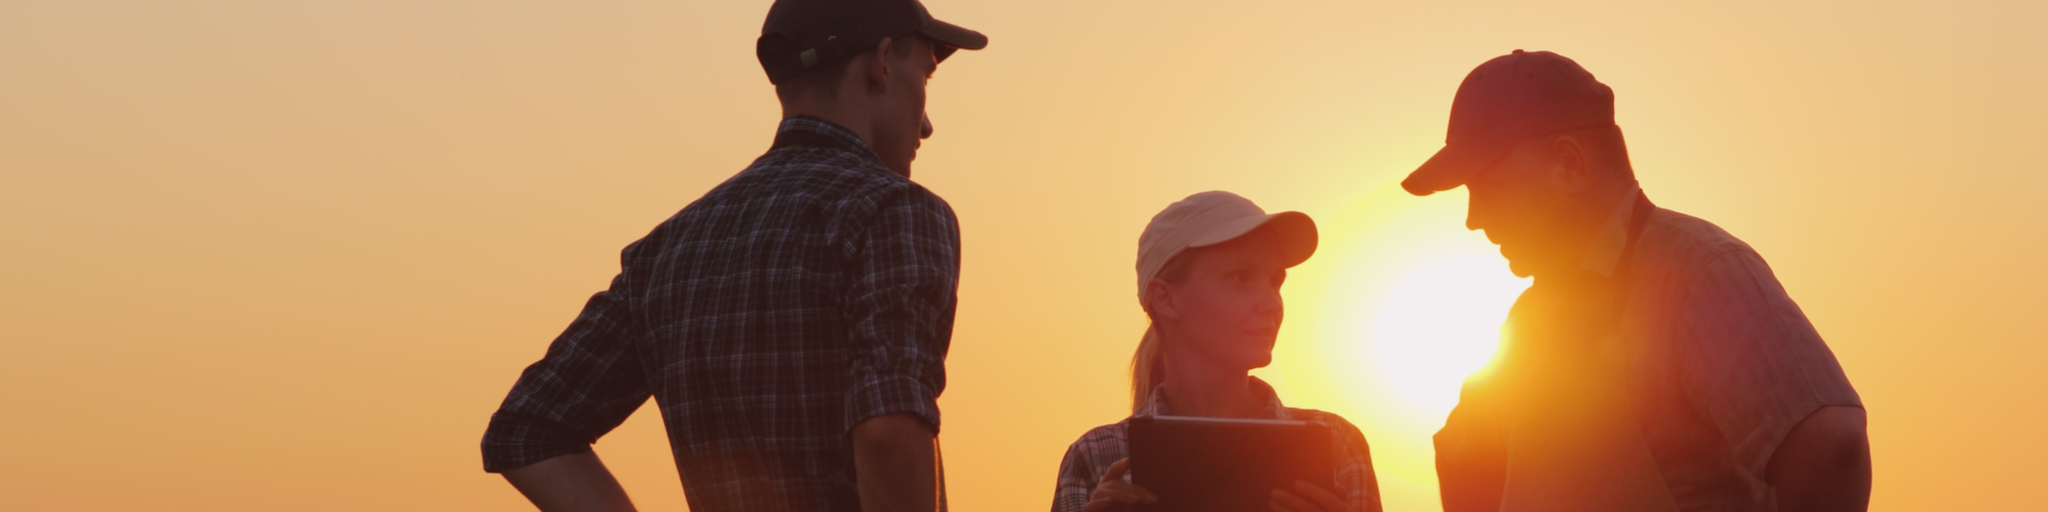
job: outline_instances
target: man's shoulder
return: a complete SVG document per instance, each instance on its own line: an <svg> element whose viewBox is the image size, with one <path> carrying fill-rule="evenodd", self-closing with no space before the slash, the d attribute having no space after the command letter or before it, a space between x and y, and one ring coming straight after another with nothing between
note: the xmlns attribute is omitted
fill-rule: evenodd
<svg viewBox="0 0 2048 512"><path fill-rule="evenodd" d="M1636 248L1637 257L1648 259L1676 270L1700 270L1730 258L1756 257L1757 253L1749 244L1714 223L1691 215L1660 207L1651 214Z"/></svg>
<svg viewBox="0 0 2048 512"><path fill-rule="evenodd" d="M847 195L901 186L901 182L908 182L871 159L845 149L796 146L771 149L713 191L728 188L769 188L768 192L785 191L791 193L801 193Z"/></svg>
<svg viewBox="0 0 2048 512"><path fill-rule="evenodd" d="M745 193L733 198L740 200L759 199L777 194L801 195L858 208L873 208L898 204L914 208L929 208L951 219L954 215L949 203L926 187L896 173L870 158L848 150L833 148L788 147L771 150L719 188L744 189Z"/></svg>
<svg viewBox="0 0 2048 512"><path fill-rule="evenodd" d="M682 208L667 224L703 222L706 216L726 216L741 212L752 212L764 215L785 215L798 211L823 212L840 222L854 220L888 206L930 212L952 224L957 217L945 200L921 185L895 174L871 159L849 151L834 148L786 147L771 150L737 173Z"/></svg>

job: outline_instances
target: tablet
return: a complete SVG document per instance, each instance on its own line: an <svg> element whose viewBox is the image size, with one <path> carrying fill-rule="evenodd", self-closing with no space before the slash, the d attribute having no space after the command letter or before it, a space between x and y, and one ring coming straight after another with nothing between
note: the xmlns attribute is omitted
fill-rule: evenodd
<svg viewBox="0 0 2048 512"><path fill-rule="evenodd" d="M1295 480L1311 482L1334 492L1334 466L1329 425L1319 422L1167 416L1140 416L1129 419L1127 435L1132 483L1156 494L1160 501L1138 507L1142 510L1186 512L1240 512L1268 510L1273 489L1292 489Z"/></svg>

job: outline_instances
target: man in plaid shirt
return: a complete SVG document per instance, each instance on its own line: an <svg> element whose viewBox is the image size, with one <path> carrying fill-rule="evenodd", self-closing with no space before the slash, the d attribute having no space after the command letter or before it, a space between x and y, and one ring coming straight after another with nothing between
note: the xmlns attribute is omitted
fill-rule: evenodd
<svg viewBox="0 0 2048 512"><path fill-rule="evenodd" d="M692 510L927 511L944 508L935 437L960 269L957 219L945 201L908 179L916 150L933 129L924 114L925 86L937 64L958 49L981 49L988 41L980 33L933 19L916 0L779 0L770 10L756 53L777 91L785 115L769 152L624 250L621 271L519 379L493 417L481 443L486 471L500 473L542 510L632 510L632 503L589 446L653 396L659 405Z"/></svg>
<svg viewBox="0 0 2048 512"><path fill-rule="evenodd" d="M1419 196L1465 186L1469 205L1466 224L1498 245L1513 274L1535 278L1508 313L1500 354L1490 369L1467 380L1457 405L1434 438L1443 509L1449 512L1589 511L1730 511L1769 512L1865 511L1872 487L1870 447L1862 400L1829 347L1755 248L1713 223L1652 204L1636 177L1615 112L1615 92L1574 61L1553 52L1516 50L1488 61L1469 73L1453 99L1446 146L1402 181L1403 188Z"/></svg>

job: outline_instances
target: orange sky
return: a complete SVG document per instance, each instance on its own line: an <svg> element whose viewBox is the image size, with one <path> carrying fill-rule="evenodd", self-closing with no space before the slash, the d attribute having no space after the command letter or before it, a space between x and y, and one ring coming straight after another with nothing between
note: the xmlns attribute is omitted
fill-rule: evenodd
<svg viewBox="0 0 2048 512"><path fill-rule="evenodd" d="M938 129L918 160L916 179L951 201L963 224L965 263L942 433L954 510L1044 510L1063 447L1082 431L1126 413L1125 366L1143 323L1129 288L1135 238L1152 212L1191 191L1232 189L1270 208L1306 211L1324 224L1325 250L1289 280L1289 319L1270 378L1292 404L1338 411L1367 429L1390 511L1436 510L1427 435L1441 420L1429 378L1395 382L1391 348L1383 328L1389 296L1494 305L1517 284L1458 218L1461 194L1412 199L1386 188L1439 147L1452 93L1473 65L1518 47L1570 55L1611 85L1643 186L1661 205L1713 220L1758 248L1831 345L1870 408L1878 511L2043 509L2044 467L2041 307L2047 303L2043 140L2048 140L2048 5L2041 2L1808 3L1474 2L930 1L937 15L990 34L991 48L951 59L933 81L929 112ZM750 49L768 2L232 1L84 1L0 3L0 351L1 508L25 510L392 510L519 509L519 495L481 468L476 442L506 388L617 269L617 250L757 156L771 138L777 107ZM658 415L645 410L597 446L644 510L682 508Z"/></svg>

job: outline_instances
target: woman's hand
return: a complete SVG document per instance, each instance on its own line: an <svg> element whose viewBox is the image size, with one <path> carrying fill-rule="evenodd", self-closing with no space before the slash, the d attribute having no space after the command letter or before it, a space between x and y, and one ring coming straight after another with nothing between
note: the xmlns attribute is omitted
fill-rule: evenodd
<svg viewBox="0 0 2048 512"><path fill-rule="evenodd" d="M1275 489L1269 507L1273 512L1357 512L1332 492L1321 487L1306 482L1296 481L1293 492L1282 489Z"/></svg>
<svg viewBox="0 0 2048 512"><path fill-rule="evenodd" d="M1157 496L1147 490L1125 481L1123 477L1128 471L1130 459L1126 458L1115 462L1108 468L1092 493L1083 512L1106 512L1130 510L1132 505L1138 503L1153 503L1158 500Z"/></svg>

